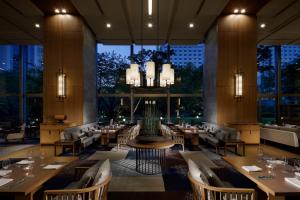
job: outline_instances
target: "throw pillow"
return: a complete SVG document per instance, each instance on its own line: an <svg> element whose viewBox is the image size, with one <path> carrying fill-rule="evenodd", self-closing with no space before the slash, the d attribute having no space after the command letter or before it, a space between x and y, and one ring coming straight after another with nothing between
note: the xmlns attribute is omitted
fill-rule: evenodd
<svg viewBox="0 0 300 200"><path fill-rule="evenodd" d="M103 162L103 163L100 167L95 177L93 185L98 185L103 183L111 173L111 170L110 163L109 159L108 159Z"/></svg>

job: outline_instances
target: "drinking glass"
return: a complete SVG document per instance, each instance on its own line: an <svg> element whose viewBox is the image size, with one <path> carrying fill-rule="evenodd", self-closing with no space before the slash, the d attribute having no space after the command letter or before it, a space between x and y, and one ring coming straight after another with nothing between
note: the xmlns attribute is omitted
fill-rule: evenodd
<svg viewBox="0 0 300 200"><path fill-rule="evenodd" d="M10 165L11 165L10 160L11 159L6 159L8 160L3 160L2 163L2 168L5 170L9 169Z"/></svg>
<svg viewBox="0 0 300 200"><path fill-rule="evenodd" d="M27 156L28 160L32 160L33 158L33 150L29 150Z"/></svg>
<svg viewBox="0 0 300 200"><path fill-rule="evenodd" d="M266 168L268 173L271 177L275 177L276 176L275 167L276 169L276 164L274 163L272 158L268 159L270 160L267 160L266 164Z"/></svg>
<svg viewBox="0 0 300 200"><path fill-rule="evenodd" d="M44 166L45 153L44 150L41 149L40 153L41 165L42 166Z"/></svg>
<svg viewBox="0 0 300 200"><path fill-rule="evenodd" d="M300 172L300 160L296 159L294 161L294 171L296 172Z"/></svg>
<svg viewBox="0 0 300 200"><path fill-rule="evenodd" d="M288 158L285 156L284 156L281 158L282 162L283 168L282 172L285 173L287 173L286 167L288 164Z"/></svg>

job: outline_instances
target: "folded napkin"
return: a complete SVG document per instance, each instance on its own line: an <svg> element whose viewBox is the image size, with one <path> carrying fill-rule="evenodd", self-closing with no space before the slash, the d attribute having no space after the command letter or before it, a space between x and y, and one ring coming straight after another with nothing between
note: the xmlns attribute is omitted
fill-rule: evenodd
<svg viewBox="0 0 300 200"><path fill-rule="evenodd" d="M0 186L2 186L12 181L13 181L13 179L7 178L0 178Z"/></svg>
<svg viewBox="0 0 300 200"><path fill-rule="evenodd" d="M292 177L285 177L284 180L289 183L299 188L300 188L300 180L296 178Z"/></svg>
<svg viewBox="0 0 300 200"><path fill-rule="evenodd" d="M46 166L45 165L44 169L58 169L64 165L58 164L50 164Z"/></svg>
<svg viewBox="0 0 300 200"><path fill-rule="evenodd" d="M255 172L262 171L262 169L261 168L254 165L250 166L242 166L242 170L243 169L248 172Z"/></svg>
<svg viewBox="0 0 300 200"><path fill-rule="evenodd" d="M15 164L25 165L32 164L35 162L31 160L22 160L18 162Z"/></svg>
<svg viewBox="0 0 300 200"><path fill-rule="evenodd" d="M0 176L5 176L13 171L11 170L0 170Z"/></svg>

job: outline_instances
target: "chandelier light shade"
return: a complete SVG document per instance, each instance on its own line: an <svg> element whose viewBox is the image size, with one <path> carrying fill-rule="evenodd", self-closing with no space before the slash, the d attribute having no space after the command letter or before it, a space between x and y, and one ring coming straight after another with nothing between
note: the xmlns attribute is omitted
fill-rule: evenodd
<svg viewBox="0 0 300 200"><path fill-rule="evenodd" d="M242 97L243 93L243 78L242 74L238 73L236 74L235 75L235 81L234 79L235 85L235 97L238 98Z"/></svg>
<svg viewBox="0 0 300 200"><path fill-rule="evenodd" d="M147 83L146 81L148 87L152 87L154 86L155 72L155 63L152 61L148 61L150 62L146 62L146 79Z"/></svg>
<svg viewBox="0 0 300 200"><path fill-rule="evenodd" d="M60 100L64 100L62 99L66 98L66 74L65 74L61 71L60 70L57 74L57 96Z"/></svg>
<svg viewBox="0 0 300 200"><path fill-rule="evenodd" d="M133 85L135 87L140 87L140 82L141 80L140 75L139 68L138 64L132 64L131 63L130 68L126 69L126 84Z"/></svg>
<svg viewBox="0 0 300 200"><path fill-rule="evenodd" d="M126 71L126 84L131 84L131 68L127 68Z"/></svg>

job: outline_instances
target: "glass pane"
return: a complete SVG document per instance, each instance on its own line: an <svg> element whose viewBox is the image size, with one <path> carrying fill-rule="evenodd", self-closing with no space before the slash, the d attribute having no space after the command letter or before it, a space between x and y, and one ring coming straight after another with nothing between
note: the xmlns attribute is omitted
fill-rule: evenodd
<svg viewBox="0 0 300 200"><path fill-rule="evenodd" d="M259 93L274 93L275 91L275 85L276 81L275 76L276 75L275 70L275 55L274 57L275 48L271 46L266 46L260 45L262 46L258 46L257 53L257 62L258 66L257 81L257 88Z"/></svg>
<svg viewBox="0 0 300 200"><path fill-rule="evenodd" d="M281 47L282 63L282 92L291 94L296 93L300 93L300 45L284 45Z"/></svg>
<svg viewBox="0 0 300 200"><path fill-rule="evenodd" d="M171 98L171 116L172 120L170 120L174 123L177 123L182 122L192 124L192 125L201 123L203 119L203 99L200 97L182 97L178 98Z"/></svg>
<svg viewBox="0 0 300 200"><path fill-rule="evenodd" d="M41 121L42 123L43 113L43 102L41 97L27 97L26 100L26 124L34 125L38 125Z"/></svg>
<svg viewBox="0 0 300 200"><path fill-rule="evenodd" d="M276 103L275 99L273 99L263 98L259 100L258 104L259 108L259 113L258 111L259 117L260 122L265 123L272 124L276 122Z"/></svg>
<svg viewBox="0 0 300 200"><path fill-rule="evenodd" d="M99 121L104 123L108 123L110 119L114 119L115 122L124 123L128 123L130 120L130 99L128 98L122 97L124 98L116 97L101 97L99 98L98 99L98 119Z"/></svg>
<svg viewBox="0 0 300 200"><path fill-rule="evenodd" d="M280 109L281 111L281 117L282 123L286 123L300 125L300 97L282 97L282 104Z"/></svg>
<svg viewBox="0 0 300 200"><path fill-rule="evenodd" d="M117 93L129 91L128 87L125 83L125 71L129 66L129 62L128 57L130 54L130 46L114 45L107 45L97 44L97 82L98 92L103 93Z"/></svg>
<svg viewBox="0 0 300 200"><path fill-rule="evenodd" d="M1 124L7 124L7 126L12 127L18 126L19 124L19 101L18 96L8 96L6 97L0 97L0 120Z"/></svg>
<svg viewBox="0 0 300 200"><path fill-rule="evenodd" d="M19 76L20 56L20 50L19 46L15 45L0 45L0 93L13 93L17 94L19 91Z"/></svg>
<svg viewBox="0 0 300 200"><path fill-rule="evenodd" d="M24 53L23 64L26 70L26 92L29 93L42 93L43 89L43 47L39 45L27 45L29 46L24 46L23 53Z"/></svg>

